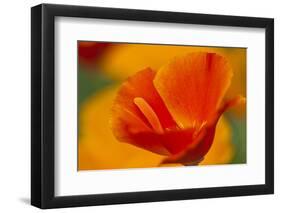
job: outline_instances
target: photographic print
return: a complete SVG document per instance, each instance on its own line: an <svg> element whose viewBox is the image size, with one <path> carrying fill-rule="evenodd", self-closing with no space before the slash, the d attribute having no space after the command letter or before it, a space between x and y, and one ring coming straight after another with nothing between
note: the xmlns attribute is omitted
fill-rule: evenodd
<svg viewBox="0 0 281 213"><path fill-rule="evenodd" d="M85 206L210 198L257 195L274 193L274 19L270 18L190 13L65 5L41 4L31 8L31 193L31 204L42 209Z"/></svg>
<svg viewBox="0 0 281 213"><path fill-rule="evenodd" d="M180 166L199 166L223 164L246 164L246 56L247 50L246 48L151 44L118 43L87 41L77 41L78 65L78 171L85 170L96 170L163 167Z"/></svg>

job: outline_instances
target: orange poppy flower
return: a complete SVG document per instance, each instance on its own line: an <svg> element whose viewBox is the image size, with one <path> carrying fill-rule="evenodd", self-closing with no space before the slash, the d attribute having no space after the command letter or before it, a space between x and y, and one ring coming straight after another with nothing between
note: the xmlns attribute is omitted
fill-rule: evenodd
<svg viewBox="0 0 281 213"><path fill-rule="evenodd" d="M245 102L245 98L238 96L228 101L223 102L224 95L231 83L232 73L231 69L225 58L215 53L197 52L199 53L190 53L183 57L174 59L168 64L157 71L147 68L130 77L121 85L116 98L113 104L111 122L113 133L119 141L125 142L150 151L167 157L161 163L180 163L185 165L196 164L202 160L209 150L213 142L217 123L223 112L230 107L242 102Z"/></svg>

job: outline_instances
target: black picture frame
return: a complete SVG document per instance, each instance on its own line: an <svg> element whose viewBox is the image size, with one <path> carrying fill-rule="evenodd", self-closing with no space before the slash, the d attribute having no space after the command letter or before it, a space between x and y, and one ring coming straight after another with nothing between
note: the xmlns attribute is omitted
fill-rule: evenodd
<svg viewBox="0 0 281 213"><path fill-rule="evenodd" d="M96 7L74 6L46 4L42 4L31 8L31 111L31 204L43 209L52 208L98 205L129 203L161 201L204 198L211 198L233 196L240 196L266 194L270 194L274 193L274 19L264 18L200 14L157 11L123 9L119 9ZM92 18L154 22L210 25L261 28L265 29L266 34L265 65L266 104L265 167L265 184L257 185L235 186L231 186L207 188L136 192L122 193L63 196L57 197L54 195L55 183L54 157L55 143L55 76L54 61L55 57L54 50L54 24L55 18L60 16L67 17Z"/></svg>

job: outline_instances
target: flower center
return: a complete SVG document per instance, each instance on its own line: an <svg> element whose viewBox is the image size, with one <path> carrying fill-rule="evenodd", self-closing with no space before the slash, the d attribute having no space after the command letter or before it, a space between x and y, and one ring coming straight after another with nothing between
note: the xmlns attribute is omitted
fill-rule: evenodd
<svg viewBox="0 0 281 213"><path fill-rule="evenodd" d="M159 119L157 115L153 109L144 99L140 97L137 97L133 99L134 102L138 108L143 114L153 129L155 131L160 134L163 133L164 133L164 131L162 127Z"/></svg>

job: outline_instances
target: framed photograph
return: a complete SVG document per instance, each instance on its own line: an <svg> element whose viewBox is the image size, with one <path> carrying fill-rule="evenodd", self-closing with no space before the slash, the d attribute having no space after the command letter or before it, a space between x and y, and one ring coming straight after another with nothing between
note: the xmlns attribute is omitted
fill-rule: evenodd
<svg viewBox="0 0 281 213"><path fill-rule="evenodd" d="M270 18L246 17L140 10L43 4L31 8L31 41L32 57L31 70L32 83L31 204L40 208L51 208L145 202L267 194L274 192L274 20Z"/></svg>

